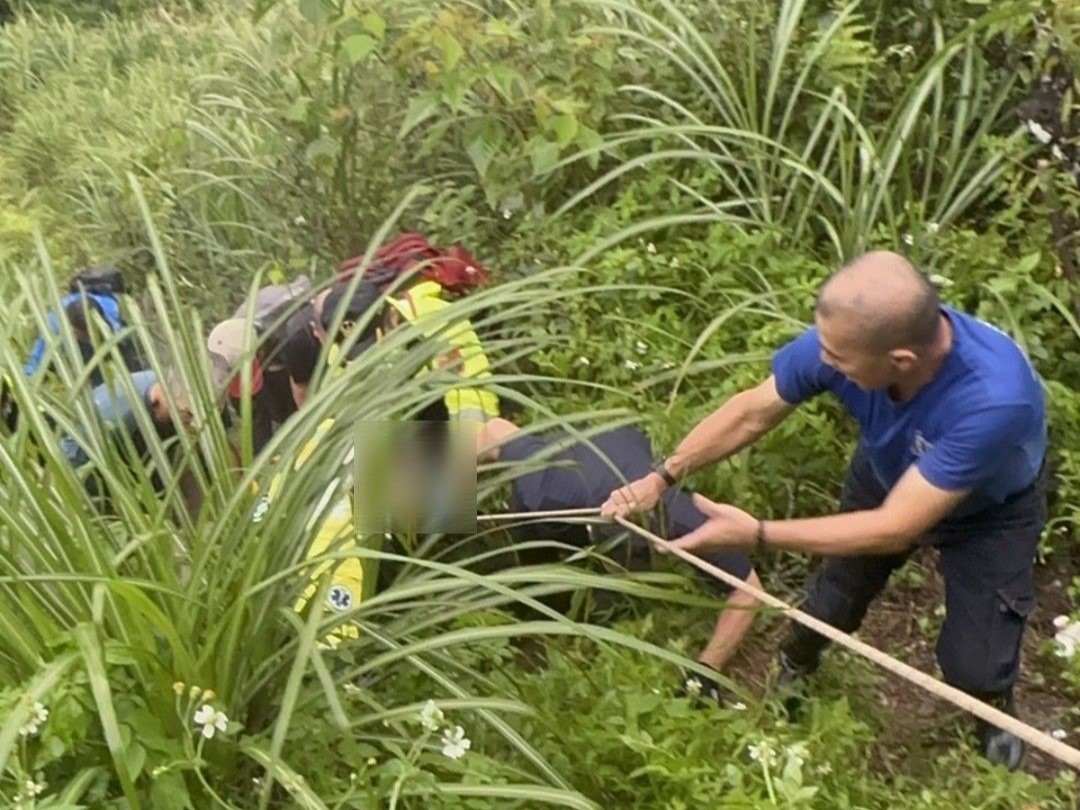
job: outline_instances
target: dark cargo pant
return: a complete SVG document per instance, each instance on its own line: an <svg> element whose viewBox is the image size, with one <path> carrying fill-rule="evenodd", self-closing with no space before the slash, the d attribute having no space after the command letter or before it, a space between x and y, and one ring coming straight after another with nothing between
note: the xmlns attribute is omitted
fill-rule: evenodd
<svg viewBox="0 0 1080 810"><path fill-rule="evenodd" d="M1034 604L1034 562L1039 539L1047 518L1045 469L1033 484L1000 504L966 517L944 520L924 541L940 551L939 568L946 580L946 617L937 641L937 658L947 683L984 699L1008 694L1018 677L1022 636ZM803 610L847 633L858 629L872 600L882 591L892 573L909 558L914 548L890 555L826 558L811 581ZM877 508L888 494L877 481L863 452L856 453L845 479L841 497L841 512ZM828 640L800 625L793 625L782 648L790 663L801 669L813 671Z"/></svg>

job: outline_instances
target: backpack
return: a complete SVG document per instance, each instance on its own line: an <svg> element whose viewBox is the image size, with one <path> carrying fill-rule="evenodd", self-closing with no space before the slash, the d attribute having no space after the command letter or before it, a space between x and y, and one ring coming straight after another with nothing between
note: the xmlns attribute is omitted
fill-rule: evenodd
<svg viewBox="0 0 1080 810"><path fill-rule="evenodd" d="M308 276L300 276L287 284L271 285L260 289L255 293L253 312L253 324L256 334L263 335L276 324L280 327L283 314L291 309L298 309L297 302L310 300L312 293L312 284ZM233 314L233 318L246 318L248 311L248 305L245 301Z"/></svg>
<svg viewBox="0 0 1080 810"><path fill-rule="evenodd" d="M423 235L416 233L404 233L379 248L372 257L370 263L363 272L363 278L372 281L382 292L404 274L415 270L422 279L436 282L444 290L452 295L463 295L489 281L490 274L466 249L456 245L444 250L434 247ZM340 264L338 270L339 278L346 280L351 279L364 260L362 254L347 259Z"/></svg>
<svg viewBox="0 0 1080 810"><path fill-rule="evenodd" d="M69 284L69 293L74 294L81 292L113 297L124 294L126 290L126 285L121 271L113 266L98 266L84 268L73 277Z"/></svg>

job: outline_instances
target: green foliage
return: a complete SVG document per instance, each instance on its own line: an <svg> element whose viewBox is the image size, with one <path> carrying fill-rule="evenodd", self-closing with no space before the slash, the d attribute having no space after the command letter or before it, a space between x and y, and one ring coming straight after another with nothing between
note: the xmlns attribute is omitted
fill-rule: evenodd
<svg viewBox="0 0 1080 810"><path fill-rule="evenodd" d="M784 725L770 699L700 713L673 695L678 667L708 631L715 607L674 575L595 574L585 561L491 570L505 539L498 531L452 543L414 538L359 552L379 578L379 592L348 615L361 636L332 650L319 645L339 619L292 611L314 565L347 555L341 548L305 561L309 525L349 443L345 428L332 432L260 531L249 521L255 494L329 415L397 419L434 392L412 379L434 350L400 336L342 375L326 375L319 394L254 463L239 473L211 400L201 338L205 321L231 310L253 284L331 267L396 228L422 228L440 240L461 240L497 272L498 289L454 305L486 335L504 398L540 424L639 418L662 451L726 397L766 376L770 353L810 318L815 288L840 260L867 246L897 246L933 273L948 301L999 324L1022 341L1047 382L1052 425L1053 519L1044 549L1068 559L1080 522L1078 283L1067 271L1077 240L1053 227L1080 219L1080 193L1059 160L1027 137L1012 110L1078 30L1069 4L1051 4L1037 21L1023 3L646 0L511 2L316 0L243 3L56 2L28 4L0 37L0 286L6 305L0 352L11 370L70 269L87 262L117 261L137 283L144 309L132 327L160 370L175 363L196 395L198 432L152 448L167 488L156 494L147 470L129 470L94 416L81 367L60 362L60 387L16 380L25 425L0 443L0 798L5 805L52 807L666 807L1065 808L1076 785L992 772L965 750L924 760L907 750L873 763L865 752L885 730L864 669L832 670L806 722ZM834 403L807 406L756 447L693 480L700 490L774 517L831 511L853 431ZM55 449L55 433L84 429L116 500L105 518ZM611 629L591 622L592 595L606 587L652 616ZM196 519L188 516L177 471L187 465L208 505ZM205 701L228 716L227 731L205 740L193 718ZM460 725L472 743L464 761L444 756L442 734ZM789 590L806 574L802 562L762 572ZM497 509L506 475L484 478L483 503ZM419 721L429 698L444 715L435 731ZM34 733L19 736L41 702L49 715ZM1046 668L1076 690L1077 675ZM551 606L570 601L572 619Z"/></svg>

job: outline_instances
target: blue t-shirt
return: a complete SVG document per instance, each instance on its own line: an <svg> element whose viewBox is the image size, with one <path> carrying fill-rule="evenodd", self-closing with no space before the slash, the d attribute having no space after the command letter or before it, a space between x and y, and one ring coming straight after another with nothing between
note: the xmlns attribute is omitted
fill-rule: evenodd
<svg viewBox="0 0 1080 810"><path fill-rule="evenodd" d="M1044 397L1041 380L1019 346L1003 332L976 318L945 307L941 308L953 327L953 345L938 374L908 402L896 403L885 390L864 391L838 371L822 362L817 328L811 328L775 353L771 366L781 398L796 405L823 391L832 391L861 426L861 442L882 487L890 490L913 462L930 484L947 491L970 489L971 494L953 515L970 514L1001 501L1029 486L1038 475L1044 459L1047 440Z"/></svg>
<svg viewBox="0 0 1080 810"><path fill-rule="evenodd" d="M157 380L156 372L149 370L131 373L130 378L137 399L133 401L128 397L126 389L122 387L113 388L106 383L95 387L93 391L94 404L99 416L109 429L120 430L132 435L138 428L136 407L149 407L148 397L150 389ZM71 436L63 436L60 441L62 452L72 465L78 467L86 463L89 459L88 455L77 439Z"/></svg>

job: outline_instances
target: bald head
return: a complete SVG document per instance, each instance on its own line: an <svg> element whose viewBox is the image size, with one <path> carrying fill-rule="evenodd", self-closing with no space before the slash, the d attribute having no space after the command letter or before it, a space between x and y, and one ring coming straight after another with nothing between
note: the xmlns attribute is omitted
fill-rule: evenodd
<svg viewBox="0 0 1080 810"><path fill-rule="evenodd" d="M867 348L876 351L890 351L897 348L919 349L930 345L938 334L940 301L935 288L904 256L888 251L875 251L860 256L834 274L823 287L818 297L817 312L820 317L831 320L840 319L856 330Z"/></svg>

